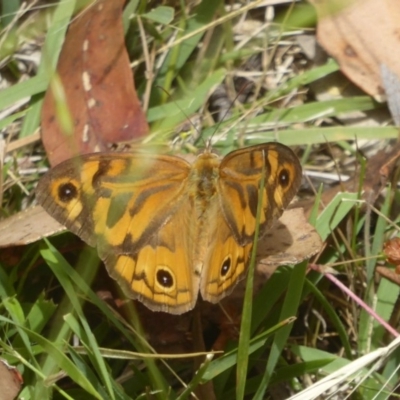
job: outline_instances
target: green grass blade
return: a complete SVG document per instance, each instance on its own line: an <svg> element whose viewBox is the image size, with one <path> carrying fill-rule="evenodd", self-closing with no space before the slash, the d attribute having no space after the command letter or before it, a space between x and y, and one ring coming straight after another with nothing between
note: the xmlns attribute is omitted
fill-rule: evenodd
<svg viewBox="0 0 400 400"><path fill-rule="evenodd" d="M251 257L247 273L247 277L243 308L241 320L239 341L238 348L238 356L236 374L237 378L236 393L236 398L240 400L244 398L248 366L248 359L250 342L252 319L252 304L254 281L254 271L256 263L257 247L259 235L259 223L261 216L264 192L265 178L265 163L263 163L263 167L258 190L259 190L256 218L256 226ZM265 153L262 157L266 157Z"/></svg>
<svg viewBox="0 0 400 400"><path fill-rule="evenodd" d="M90 394L95 398L101 400L102 398L97 391L86 377L81 372L71 361L65 354L64 345L60 347L45 338L37 333L23 327L22 327L32 340L37 342L49 356L49 357L53 358L55 362L59 369L65 371L69 377Z"/></svg>
<svg viewBox="0 0 400 400"><path fill-rule="evenodd" d="M202 37L204 35L205 31L190 37L170 51L159 71L154 87L158 86L163 87L166 91L170 92L170 85L173 79L185 64ZM217 9L221 5L221 0L202 0L200 4L193 10L193 16L187 19L185 18L186 16L182 12L181 31L180 37L183 37L204 27L211 22Z"/></svg>
<svg viewBox="0 0 400 400"><path fill-rule="evenodd" d="M224 372L229 370L238 363L238 348L236 348L231 351L218 358L211 363L208 369L204 375L202 382L204 383L213 379L218 376ZM255 353L258 350L264 347L269 337L274 333L278 331L283 327L293 322L293 319L288 319L283 321L268 329L259 335L251 339L249 345L248 356Z"/></svg>
<svg viewBox="0 0 400 400"><path fill-rule="evenodd" d="M297 314L297 312L301 298L307 265L306 261L293 268L287 291L280 316L280 321L291 317ZM268 385L281 353L286 344L288 338L293 327L289 325L282 328L279 332L275 334L270 353L264 374L260 384L254 397L254 400L261 400L264 398L264 394L268 387Z"/></svg>
<svg viewBox="0 0 400 400"><path fill-rule="evenodd" d="M37 77L43 76L47 81L46 88L47 88L49 81L56 66L59 54L61 50L61 44L64 40L65 34L68 28L70 19L75 8L75 0L61 0L57 6L54 12L51 26L47 33L42 55L42 59L38 71ZM40 118L40 114L42 107L42 98L39 97L31 100L31 107L27 113L22 126L20 137L25 137L33 133L39 125Z"/></svg>
<svg viewBox="0 0 400 400"><path fill-rule="evenodd" d="M313 283L306 279L305 284L305 288L309 290L314 295L316 299L323 308L329 318L329 320L335 328L335 332L337 332L341 341L341 343L346 353L347 358L350 360L353 358L351 346L349 339L348 334L341 320L332 305L329 301Z"/></svg>
<svg viewBox="0 0 400 400"><path fill-rule="evenodd" d="M316 228L322 239L322 240L326 240L328 236L337 226L343 219L347 215L354 205L354 202L358 197L357 193L346 193L339 192L321 213L318 219L316 224Z"/></svg>
<svg viewBox="0 0 400 400"><path fill-rule="evenodd" d="M127 330L115 316L88 286L88 282L92 281L92 275L96 273L96 269L92 267L88 268L89 264L87 256L83 254L81 258L82 262L81 266L75 271L51 245L47 242L49 246L49 250L45 253L46 261L51 263L51 266L54 272L58 277L64 283L66 277L70 278L80 291L107 316L110 320L125 336L127 340L143 352L150 349L144 346L144 342L134 340L132 333ZM152 386L163 390L160 391L166 394L168 386L153 359L145 359L144 361L149 370L149 376L152 382ZM85 320L82 316L81 309L75 297L76 288L74 290L71 284L67 282L64 288L66 290L68 297L71 296L70 302L73 306L64 310L63 315L79 311L80 319L84 326L86 331L91 332ZM98 367L101 368L102 374L107 374L105 365L103 365L102 356L94 337L90 334L89 336L94 349ZM95 260L98 260L95 250L90 248L86 247L84 251L88 251L90 256L93 256ZM109 392L112 393L112 387L110 379L107 385ZM68 325L60 323L60 326L68 327ZM61 264L56 264L58 259Z"/></svg>

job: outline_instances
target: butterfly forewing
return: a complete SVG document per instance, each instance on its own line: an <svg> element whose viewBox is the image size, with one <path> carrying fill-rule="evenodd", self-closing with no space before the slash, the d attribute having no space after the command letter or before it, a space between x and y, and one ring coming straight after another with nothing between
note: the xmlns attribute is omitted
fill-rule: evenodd
<svg viewBox="0 0 400 400"><path fill-rule="evenodd" d="M151 235L160 226L172 215L179 206L179 201L184 190L190 167L184 160L171 157L175 162L170 163L170 157L139 154L113 153L100 153L75 158L60 164L41 179L36 190L38 202L56 219L91 245L103 243L115 248L132 251L140 247Z"/></svg>
<svg viewBox="0 0 400 400"><path fill-rule="evenodd" d="M217 186L218 201L219 207L216 211L218 224L211 230L207 254L204 265L200 287L203 299L216 303L231 292L238 281L244 277L249 262L249 258L253 244L257 222L257 209L260 201L262 208L259 222L260 230L259 237L262 237L280 216L295 194L300 184L301 178L301 167L299 161L292 151L285 146L273 143L269 143L250 147L230 153L221 161ZM262 174L265 178L261 199L260 197Z"/></svg>
<svg viewBox="0 0 400 400"><path fill-rule="evenodd" d="M286 146L276 143L266 143L231 152L222 160L220 168L219 191L220 202L224 216L238 243L243 246L253 241L257 222L256 218L258 204L261 200L262 211L259 222L261 235L278 219L297 191L301 182L301 167L299 161L293 152ZM264 170L265 176L262 200L259 198L261 179Z"/></svg>

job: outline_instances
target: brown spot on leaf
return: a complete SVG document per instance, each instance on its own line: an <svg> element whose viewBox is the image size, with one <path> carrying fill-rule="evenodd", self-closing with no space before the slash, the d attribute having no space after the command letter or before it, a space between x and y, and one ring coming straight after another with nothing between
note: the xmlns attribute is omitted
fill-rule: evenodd
<svg viewBox="0 0 400 400"><path fill-rule="evenodd" d="M347 57L356 57L357 55L357 54L353 48L352 46L351 48L351 46L347 44L347 46L345 48L344 52Z"/></svg>

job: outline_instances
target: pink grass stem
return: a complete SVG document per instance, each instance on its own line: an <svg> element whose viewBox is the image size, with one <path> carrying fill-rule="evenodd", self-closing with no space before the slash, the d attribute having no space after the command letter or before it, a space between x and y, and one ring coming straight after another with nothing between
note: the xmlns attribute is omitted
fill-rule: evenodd
<svg viewBox="0 0 400 400"><path fill-rule="evenodd" d="M389 332L395 337L398 337L400 334L391 326L383 319L370 307L350 290L341 282L333 275L331 273L323 272L323 266L322 268L318 265L314 264L310 264L311 268L321 273L337 286L352 299L361 307L363 308Z"/></svg>

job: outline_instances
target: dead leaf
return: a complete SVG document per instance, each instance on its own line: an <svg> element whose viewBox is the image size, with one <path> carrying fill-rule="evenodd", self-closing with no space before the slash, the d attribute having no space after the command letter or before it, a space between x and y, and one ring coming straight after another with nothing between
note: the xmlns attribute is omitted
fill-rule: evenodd
<svg viewBox="0 0 400 400"><path fill-rule="evenodd" d="M400 3L396 0L354 0L350 1L336 0L310 0L316 9L318 17L317 39L327 52L337 60L343 73L363 90L372 96L381 99L384 93L381 72L381 65L384 64L399 77L400 75L400 60L395 50L400 46L399 24L400 18Z"/></svg>
<svg viewBox="0 0 400 400"><path fill-rule="evenodd" d="M399 75L395 74L391 69L384 64L381 64L381 74L383 86L386 94L388 106L391 115L394 123L396 126L400 126L400 79Z"/></svg>
<svg viewBox="0 0 400 400"><path fill-rule="evenodd" d="M400 276L398 272L396 272L392 269L385 267L381 266L377 266L376 268L376 272L381 276L400 286Z"/></svg>
<svg viewBox="0 0 400 400"><path fill-rule="evenodd" d="M0 396L1 400L14 400L17 396L21 388L23 381L22 377L20 373L16 367L11 366L4 360L0 359Z"/></svg>
<svg viewBox="0 0 400 400"><path fill-rule="evenodd" d="M400 239L399 237L395 237L385 242L383 247L383 251L388 261L392 264L396 266L396 273L400 275Z"/></svg>
<svg viewBox="0 0 400 400"><path fill-rule="evenodd" d="M66 229L49 215L41 206L36 206L23 211L1 221L0 222L0 248L4 248L12 246L17 246L29 244Z"/></svg>
<svg viewBox="0 0 400 400"><path fill-rule="evenodd" d="M281 217L269 233L264 236L258 245L258 256L260 260L258 267L259 271L265 265L277 266L282 265L291 265L296 264L314 255L321 250L323 242L315 229L306 219L303 208L293 208L285 211Z"/></svg>
<svg viewBox="0 0 400 400"><path fill-rule="evenodd" d="M47 90L42 110L42 140L52 166L75 155L98 151L106 151L113 143L127 142L147 134L148 126L135 90L132 71L129 65L129 59L125 46L122 22L122 11L125 0L96 0L75 18L68 30L59 60L57 70L65 91L66 101L74 127L73 136L67 136L57 116L57 104L50 86Z"/></svg>
<svg viewBox="0 0 400 400"><path fill-rule="evenodd" d="M386 257L388 262L396 266L395 271L394 269L382 266L377 266L376 271L380 276L384 277L394 283L400 285L400 237L396 237L386 241L383 246L383 252Z"/></svg>

